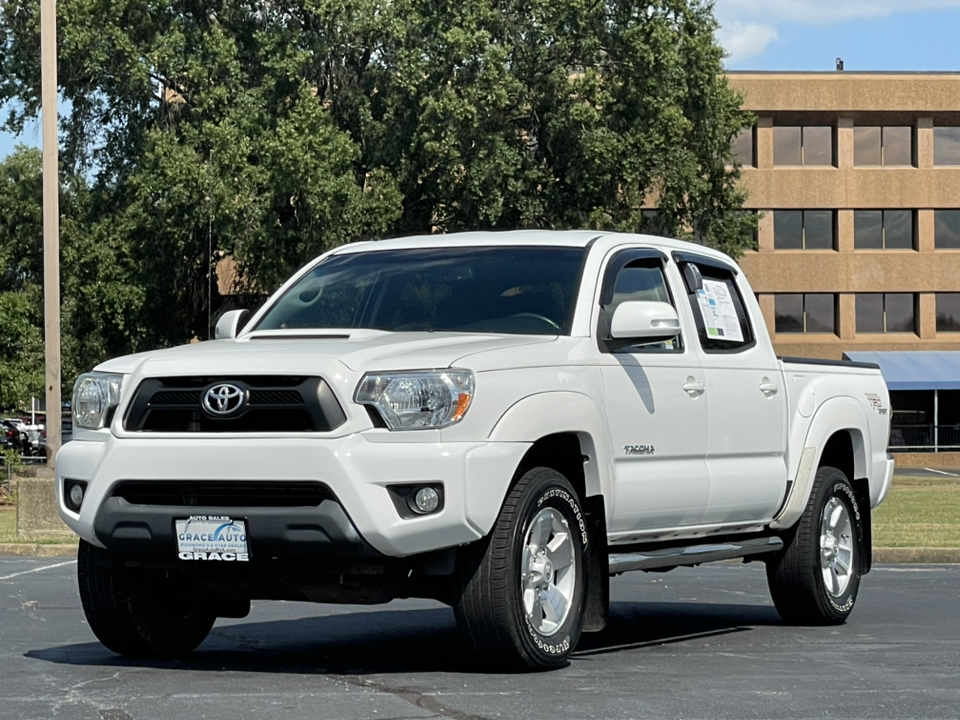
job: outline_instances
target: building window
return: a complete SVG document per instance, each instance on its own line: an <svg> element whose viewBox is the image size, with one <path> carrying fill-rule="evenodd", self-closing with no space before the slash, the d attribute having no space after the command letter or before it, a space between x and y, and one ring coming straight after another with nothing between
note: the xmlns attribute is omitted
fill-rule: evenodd
<svg viewBox="0 0 960 720"><path fill-rule="evenodd" d="M960 165L960 126L940 126L934 128L934 165Z"/></svg>
<svg viewBox="0 0 960 720"><path fill-rule="evenodd" d="M936 293L936 330L938 333L945 332L960 332L960 293Z"/></svg>
<svg viewBox="0 0 960 720"><path fill-rule="evenodd" d="M735 137L732 148L732 161L743 166L755 166L755 129L752 127L742 129L739 134Z"/></svg>
<svg viewBox="0 0 960 720"><path fill-rule="evenodd" d="M775 126L773 130L774 144L774 165L792 165L829 166L833 164L833 128L828 126Z"/></svg>
<svg viewBox="0 0 960 720"><path fill-rule="evenodd" d="M805 249L831 250L835 248L834 212L829 210L773 210L774 232L774 246L776 250Z"/></svg>
<svg viewBox="0 0 960 720"><path fill-rule="evenodd" d="M935 249L960 249L960 210L934 210L934 227Z"/></svg>
<svg viewBox="0 0 960 720"><path fill-rule="evenodd" d="M787 333L818 333L835 334L837 301L834 294L775 294L775 330L776 334Z"/></svg>
<svg viewBox="0 0 960 720"><path fill-rule="evenodd" d="M854 215L854 249L914 249L914 223L913 212L909 210L855 210Z"/></svg>
<svg viewBox="0 0 960 720"><path fill-rule="evenodd" d="M915 295L905 293L870 293L868 294L856 294L856 333L916 333Z"/></svg>
<svg viewBox="0 0 960 720"><path fill-rule="evenodd" d="M908 126L862 126L854 128L854 165L859 166L913 166L913 141L912 128Z"/></svg>

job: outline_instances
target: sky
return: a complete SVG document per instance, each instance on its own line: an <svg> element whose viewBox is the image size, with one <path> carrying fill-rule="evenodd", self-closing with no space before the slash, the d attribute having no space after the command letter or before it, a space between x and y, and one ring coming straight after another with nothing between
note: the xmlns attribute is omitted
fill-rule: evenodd
<svg viewBox="0 0 960 720"><path fill-rule="evenodd" d="M845 71L960 71L960 0L716 0L716 13L721 26L717 37L728 53L726 68L732 70L779 70L834 71L837 57L843 58ZM39 122L27 127L19 139L0 131L0 159L10 153L17 142L38 146L40 142ZM0 118L5 118L6 112L0 110Z"/></svg>

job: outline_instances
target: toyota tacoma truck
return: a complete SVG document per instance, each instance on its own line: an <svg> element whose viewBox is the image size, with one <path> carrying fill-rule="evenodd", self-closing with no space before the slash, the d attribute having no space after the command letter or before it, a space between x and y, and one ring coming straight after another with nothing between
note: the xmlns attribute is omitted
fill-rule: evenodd
<svg viewBox="0 0 960 720"><path fill-rule="evenodd" d="M704 246L659 237L582 231L524 231L415 237L344 245L321 256L294 275L254 314L231 310L217 323L215 340L108 360L77 380L73 395L74 439L60 450L56 464L57 503L63 520L79 535L79 592L90 627L107 649L133 656L179 657L201 644L218 617L244 617L255 599L374 604L407 597L431 598L452 605L466 647L499 667L548 668L564 664L583 632L599 631L608 619L609 577L630 571L658 571L735 558L764 562L774 605L785 623L827 625L846 621L871 562L871 513L890 489L894 464L888 453L889 393L875 365L776 357L755 295L734 260Z"/></svg>

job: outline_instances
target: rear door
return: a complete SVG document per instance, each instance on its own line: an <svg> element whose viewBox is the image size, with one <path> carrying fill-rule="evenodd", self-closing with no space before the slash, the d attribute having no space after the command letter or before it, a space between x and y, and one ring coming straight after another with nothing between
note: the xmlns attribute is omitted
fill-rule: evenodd
<svg viewBox="0 0 960 720"><path fill-rule="evenodd" d="M780 365L764 329L752 326L751 317L761 318L759 306L734 265L710 258L675 252L674 257L682 270L690 307L695 317L698 334L692 341L698 343L702 351L708 409L708 426L706 459L710 480L710 497L704 519L707 524L733 524L770 519L779 505L786 488L786 395Z"/></svg>
<svg viewBox="0 0 960 720"><path fill-rule="evenodd" d="M704 376L698 352L682 334L676 340L651 345L616 347L608 340L611 317L619 303L629 300L657 300L674 304L682 318L682 327L691 327L684 308L677 305L684 299L671 291L667 279L667 256L655 250L637 248L614 253L607 264L602 285L596 330L615 476L610 533L699 525L706 510L710 490L706 465L707 405L703 392ZM673 266L674 283L680 282Z"/></svg>

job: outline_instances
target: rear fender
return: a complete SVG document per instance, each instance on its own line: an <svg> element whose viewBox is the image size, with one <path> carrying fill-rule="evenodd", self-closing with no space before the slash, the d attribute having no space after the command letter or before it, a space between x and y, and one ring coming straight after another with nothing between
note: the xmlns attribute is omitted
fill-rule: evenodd
<svg viewBox="0 0 960 720"><path fill-rule="evenodd" d="M811 494L816 471L819 467L823 451L831 437L837 432L846 431L850 434L853 451L854 477L848 479L852 482L857 479L868 477L868 458L872 456L869 433L864 430L869 428L868 419L861 404L854 397L836 397L826 401L818 408L805 437L799 468L783 508L770 525L774 529L786 529L793 526L800 518Z"/></svg>

